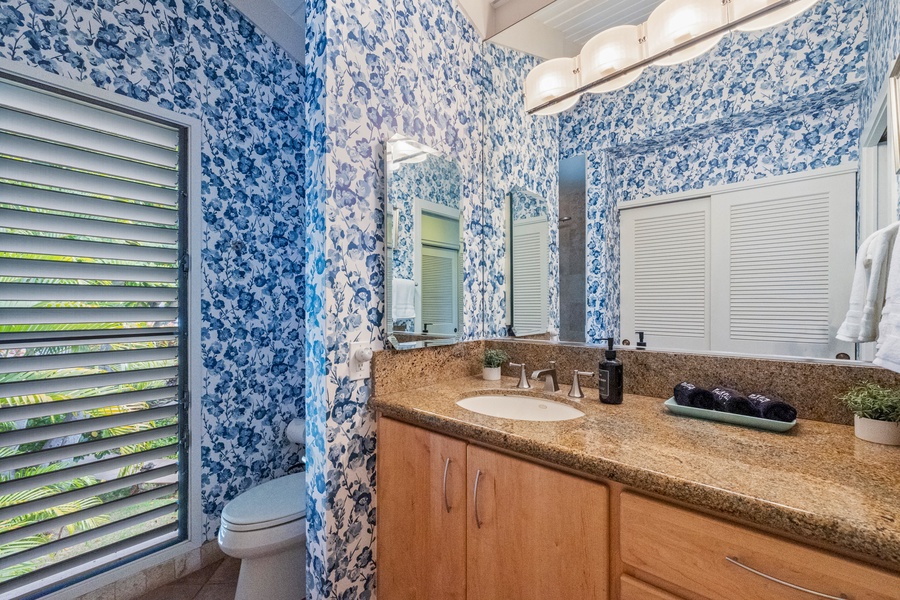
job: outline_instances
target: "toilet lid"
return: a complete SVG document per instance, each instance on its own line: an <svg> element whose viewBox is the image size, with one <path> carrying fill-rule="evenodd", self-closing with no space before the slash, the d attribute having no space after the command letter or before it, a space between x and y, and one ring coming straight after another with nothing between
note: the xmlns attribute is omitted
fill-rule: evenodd
<svg viewBox="0 0 900 600"><path fill-rule="evenodd" d="M222 514L222 519L226 524L235 525L240 529L260 529L303 518L306 512L305 472L283 476L258 485L240 494L226 505Z"/></svg>

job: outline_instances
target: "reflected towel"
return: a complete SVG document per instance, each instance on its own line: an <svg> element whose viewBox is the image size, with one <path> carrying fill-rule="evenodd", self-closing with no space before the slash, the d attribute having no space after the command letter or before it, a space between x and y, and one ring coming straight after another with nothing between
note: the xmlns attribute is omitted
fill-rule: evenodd
<svg viewBox="0 0 900 600"><path fill-rule="evenodd" d="M748 416L757 416L757 411L755 406L748 398L743 396L735 390L719 386L713 389L712 393L716 400L717 406L716 410Z"/></svg>
<svg viewBox="0 0 900 600"><path fill-rule="evenodd" d="M392 320L396 321L404 319L414 319L416 316L416 286L414 281L400 278L392 278L392 305L391 310Z"/></svg>
<svg viewBox="0 0 900 600"><path fill-rule="evenodd" d="M675 386L674 391L674 397L677 404L684 406L713 410L717 409L717 403L713 394L709 391L698 387L688 382L682 382Z"/></svg>
<svg viewBox="0 0 900 600"><path fill-rule="evenodd" d="M900 244L894 244L888 267L887 287L885 295L885 302L879 327L879 334L877 350L874 364L900 373Z"/></svg>
<svg viewBox="0 0 900 600"><path fill-rule="evenodd" d="M884 307L891 253L900 225L894 224L874 233L865 240L859 249L851 291L850 303L845 319L836 336L839 339L852 342L871 342L876 341Z"/></svg>
<svg viewBox="0 0 900 600"><path fill-rule="evenodd" d="M797 416L797 411L793 406L774 396L768 396L760 394L750 394L747 398L755 407L758 417L773 420L785 422L791 422L795 420Z"/></svg>

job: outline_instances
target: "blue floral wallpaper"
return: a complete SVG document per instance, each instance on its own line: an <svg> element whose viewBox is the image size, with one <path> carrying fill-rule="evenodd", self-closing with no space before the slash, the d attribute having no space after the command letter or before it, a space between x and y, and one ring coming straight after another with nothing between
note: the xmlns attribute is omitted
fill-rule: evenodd
<svg viewBox="0 0 900 600"><path fill-rule="evenodd" d="M598 342L607 335L619 335L618 226L616 202L837 165L858 160L859 118L858 99L867 75L867 35L866 0L822 1L790 22L757 32L735 33L725 37L714 49L694 60L674 66L648 68L636 82L620 90L602 95L586 95L575 108L560 115L560 156L585 155L588 167L587 248L587 342Z"/></svg>
<svg viewBox="0 0 900 600"><path fill-rule="evenodd" d="M539 63L538 59L514 50L488 43L484 47L483 68L485 137L484 141L485 167L483 232L484 244L483 267L485 272L484 299L485 337L506 336L506 277L504 271L506 230L504 204L508 202L508 194L515 189L523 189L546 199L550 226L550 277L549 320L551 328L559 329L558 166L560 147L560 133L556 117L529 116L524 110L524 79L528 71Z"/></svg>
<svg viewBox="0 0 900 600"><path fill-rule="evenodd" d="M860 102L860 124L864 127L873 111L877 96L896 61L900 55L900 3L895 0L866 0L865 4L869 15L869 49L866 66L867 77ZM900 174L896 179L900 191ZM900 197L898 197L898 210L900 210Z"/></svg>
<svg viewBox="0 0 900 600"><path fill-rule="evenodd" d="M288 444L282 435L288 421L303 414L304 360L303 141L303 70L278 47L263 36L233 8L220 0L35 0L27 2L0 0L0 56L200 119L203 125L201 198L203 218L200 269L202 280L202 357L204 373L202 405L202 497L205 536L214 538L223 503L257 482L277 476L299 461L296 447Z"/></svg>
<svg viewBox="0 0 900 600"><path fill-rule="evenodd" d="M481 99L478 74L480 41L453 0L388 0L370 3L314 0L307 3L307 150L307 328L307 419L310 442L308 453L308 598L368 599L374 596L375 492L375 431L373 415L367 407L371 381L350 381L347 363L350 341L369 340L380 346L384 305L383 142L399 131L456 160L461 172L461 208L464 220L466 289L464 337L481 337L480 280L478 276L481 181Z"/></svg>

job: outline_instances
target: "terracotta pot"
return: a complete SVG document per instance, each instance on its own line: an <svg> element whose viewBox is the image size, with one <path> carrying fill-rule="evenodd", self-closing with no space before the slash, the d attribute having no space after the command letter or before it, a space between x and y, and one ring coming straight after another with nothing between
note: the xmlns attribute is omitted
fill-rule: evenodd
<svg viewBox="0 0 900 600"><path fill-rule="evenodd" d="M900 446L900 422L893 422L862 418L856 415L855 420L855 436L861 439L872 442L887 445Z"/></svg>
<svg viewBox="0 0 900 600"><path fill-rule="evenodd" d="M483 379L489 381L499 381L501 378L501 368L497 367L493 368L483 367Z"/></svg>

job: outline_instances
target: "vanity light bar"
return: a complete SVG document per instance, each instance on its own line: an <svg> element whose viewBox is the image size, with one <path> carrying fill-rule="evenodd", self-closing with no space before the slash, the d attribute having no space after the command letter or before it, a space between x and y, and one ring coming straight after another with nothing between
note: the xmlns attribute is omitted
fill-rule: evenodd
<svg viewBox="0 0 900 600"><path fill-rule="evenodd" d="M808 0L779 0L772 4L742 17L731 20L719 27L692 37L688 40L614 72L587 83L580 82L575 88L526 111L528 115L533 115L560 104L567 103L564 107L547 114L553 114L565 110L575 103L571 100L596 87L638 70L643 69L666 57L701 44L706 41L723 35L764 16L777 11L793 4L808 4ZM568 59L574 62L573 73L576 79L580 81L580 72L579 57ZM638 26L645 32L640 40L640 44L646 44L646 22ZM720 0L724 8L740 0ZM787 20L797 15L793 14L783 20Z"/></svg>

